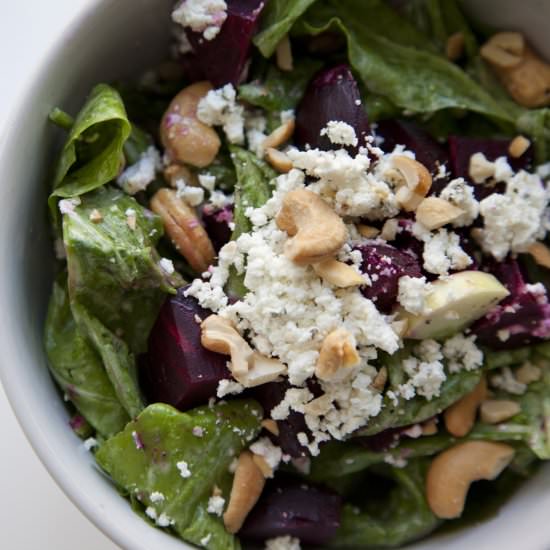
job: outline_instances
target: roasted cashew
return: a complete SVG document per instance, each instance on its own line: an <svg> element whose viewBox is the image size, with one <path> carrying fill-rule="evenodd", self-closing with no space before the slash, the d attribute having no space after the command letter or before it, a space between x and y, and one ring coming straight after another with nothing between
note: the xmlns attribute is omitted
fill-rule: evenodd
<svg viewBox="0 0 550 550"><path fill-rule="evenodd" d="M456 61L461 58L464 52L465 41L464 34L460 31L454 33L448 37L446 42L445 49L445 53L447 58L451 61Z"/></svg>
<svg viewBox="0 0 550 550"><path fill-rule="evenodd" d="M353 267L335 259L329 259L319 263L313 264L313 269L322 279L335 286L341 288L345 288L367 284L365 280Z"/></svg>
<svg viewBox="0 0 550 550"><path fill-rule="evenodd" d="M347 231L343 220L315 193L304 188L287 193L283 200L283 205L276 217L276 223L278 227L292 237L285 245L285 254L293 261L302 265L321 262L334 256L347 239Z"/></svg>
<svg viewBox="0 0 550 550"><path fill-rule="evenodd" d="M262 142L261 147L264 151L269 148L277 149L291 138L294 132L295 126L295 122L294 118L290 118L270 133Z"/></svg>
<svg viewBox="0 0 550 550"><path fill-rule="evenodd" d="M474 389L468 394L464 396L444 411L444 420L447 431L456 437L462 437L469 433L474 424L478 407L482 401L486 400L487 394L487 385L484 376Z"/></svg>
<svg viewBox="0 0 550 550"><path fill-rule="evenodd" d="M249 451L243 451L240 455L234 477L229 502L223 517L224 524L228 532L233 534L239 531L248 515L260 497L265 485L265 479L264 475L253 459L253 454Z"/></svg>
<svg viewBox="0 0 550 550"><path fill-rule="evenodd" d="M215 130L198 120L197 116L197 107L199 102L212 88L211 83L202 81L195 83L185 88L174 97L162 119L160 129L160 135L162 143L171 159L179 163L189 164L198 167L205 167L212 163L218 153L221 142Z"/></svg>
<svg viewBox="0 0 550 550"><path fill-rule="evenodd" d="M276 170L280 173L287 173L293 168L293 164L290 158L284 153L273 147L268 147L265 152L265 160Z"/></svg>
<svg viewBox="0 0 550 550"><path fill-rule="evenodd" d="M431 231L453 222L465 213L462 209L455 206L446 200L436 197L430 197L423 199L416 210L416 220Z"/></svg>
<svg viewBox="0 0 550 550"><path fill-rule="evenodd" d="M480 418L482 422L489 424L497 424L513 417L521 411L521 407L516 401L508 400L485 400L480 407Z"/></svg>
<svg viewBox="0 0 550 550"><path fill-rule="evenodd" d="M444 451L433 460L428 470L426 482L426 495L428 503L432 511L438 518L451 519L459 517L463 511L467 493L472 482L483 479L490 480L496 479L512 459L515 451L511 446L505 444L485 441L468 441L456 445Z"/></svg>
<svg viewBox="0 0 550 550"><path fill-rule="evenodd" d="M360 235L368 239L374 239L380 234L380 230L375 227L370 226L362 224L358 224L356 227Z"/></svg>
<svg viewBox="0 0 550 550"><path fill-rule="evenodd" d="M550 250L544 243L540 242L535 242L529 247L528 252L533 258L537 264L550 269Z"/></svg>
<svg viewBox="0 0 550 550"><path fill-rule="evenodd" d="M400 155L392 158L393 167L400 173L405 183L397 188L396 199L406 212L414 211L430 190L432 183L432 178L429 172L425 166L417 161L406 156Z"/></svg>
<svg viewBox="0 0 550 550"><path fill-rule="evenodd" d="M325 337L321 347L315 369L315 373L318 378L322 380L329 380L341 369L355 366L360 363L360 358L357 352L350 333L342 327L334 330Z"/></svg>
<svg viewBox="0 0 550 550"><path fill-rule="evenodd" d="M176 191L166 188L162 188L152 197L150 205L152 210L160 216L166 231L177 251L184 256L194 270L200 273L204 272L214 262L215 251L209 236L197 217L195 210L178 197Z"/></svg>
<svg viewBox="0 0 550 550"><path fill-rule="evenodd" d="M279 427L276 421L270 418L262 420L261 425L262 427L271 433L276 436L279 436Z"/></svg>
<svg viewBox="0 0 550 550"><path fill-rule="evenodd" d="M514 372L517 381L523 384L527 385L537 381L542 377L542 372L540 367L531 363L532 362L527 361L520 367Z"/></svg>
<svg viewBox="0 0 550 550"><path fill-rule="evenodd" d="M527 151L531 144L530 140L525 137L521 135L518 135L511 141L508 148L508 152L511 157L516 158L520 157Z"/></svg>
<svg viewBox="0 0 550 550"><path fill-rule="evenodd" d="M506 68L514 67L520 63L525 49L525 42L523 37L520 33L514 32L501 32L494 35L481 47L480 52L481 56L495 67Z"/></svg>

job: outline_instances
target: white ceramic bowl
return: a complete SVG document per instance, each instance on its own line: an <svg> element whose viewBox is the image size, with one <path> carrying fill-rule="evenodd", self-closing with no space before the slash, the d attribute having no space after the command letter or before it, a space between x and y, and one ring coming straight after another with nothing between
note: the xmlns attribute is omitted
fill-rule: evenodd
<svg viewBox="0 0 550 550"><path fill-rule="evenodd" d="M0 219L0 350L0 375L10 401L29 440L51 474L75 504L102 530L123 548L135 550L180 550L189 546L148 525L132 512L128 504L97 469L91 457L68 427L66 411L48 373L42 342L43 322L51 284L52 266L51 242L46 213L47 182L60 133L47 124L47 114L56 104L74 113L93 84L135 73L162 58L167 49L170 0L90 0L83 3L76 19L60 36L52 36L41 56L45 61L28 81L28 87L11 110L0 144L0 193L3 210ZM508 550L550 550L550 466L524 485L496 518L457 533L437 536L413 546L418 550L435 550L444 546L449 550L471 547L480 550ZM481 2L469 0L469 8L501 28L522 28L550 59L550 48L545 28L550 17L550 2L543 0L514 1L488 0Z"/></svg>

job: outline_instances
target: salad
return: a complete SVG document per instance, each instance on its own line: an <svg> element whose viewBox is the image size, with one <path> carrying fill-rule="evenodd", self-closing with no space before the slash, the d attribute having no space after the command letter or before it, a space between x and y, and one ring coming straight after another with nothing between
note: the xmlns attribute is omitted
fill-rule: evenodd
<svg viewBox="0 0 550 550"><path fill-rule="evenodd" d="M67 135L57 163L48 204L59 264L45 327L45 345L52 374L72 412L71 425L102 470L145 521L201 548L220 550L260 544L271 550L294 550L304 546L348 548L394 548L446 528L486 517L550 455L550 249L545 245L550 224L550 67L519 32L497 32L467 21L454 0L182 0L175 5L165 29L174 36L171 56L133 82L98 83L75 118L57 108L49 116Z"/></svg>

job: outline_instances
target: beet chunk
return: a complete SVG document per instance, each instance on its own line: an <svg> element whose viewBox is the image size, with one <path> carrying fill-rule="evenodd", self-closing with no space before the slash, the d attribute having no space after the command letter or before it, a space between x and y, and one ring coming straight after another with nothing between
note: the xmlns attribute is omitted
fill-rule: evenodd
<svg viewBox="0 0 550 550"><path fill-rule="evenodd" d="M358 86L356 81L347 65L342 64L335 67L323 70L316 74L310 82L296 112L296 125L294 137L297 146L303 150L308 144L311 148L326 150L335 148L327 136L321 136L321 130L325 128L329 121L343 121L354 128L358 141L358 146L345 146L351 154L357 153L359 147L365 146L365 139L369 133L369 127L367 115L361 104L361 99Z"/></svg>
<svg viewBox="0 0 550 550"><path fill-rule="evenodd" d="M484 317L475 323L471 328L472 332L477 335L477 341L493 349L511 349L536 343L550 338L550 306L544 286L540 284L530 285L526 283L518 264L515 260L510 259L499 263L493 262L488 268L507 288L510 292L510 296L497 305Z"/></svg>
<svg viewBox="0 0 550 550"><path fill-rule="evenodd" d="M200 326L196 318L204 319L212 313L200 306L194 297L184 297L185 288L178 290L178 294L167 299L161 310L156 322L149 337L147 354L140 358L140 381L143 391L150 402L160 402L167 403L181 410L186 410L205 403L216 394L217 386L220 380L231 377L226 365L227 357L207 350L201 345Z"/></svg>
<svg viewBox="0 0 550 550"><path fill-rule="evenodd" d="M227 18L223 23L217 36L211 40L205 40L201 33L186 29L186 34L193 49L193 53L186 54L182 62L188 73L197 79L202 78L209 80L216 88L229 83L236 85L246 80L247 75L253 37L257 29L261 13L266 3L266 0L227 0Z"/></svg>
<svg viewBox="0 0 550 550"><path fill-rule="evenodd" d="M398 285L399 278L406 275L413 277L421 277L422 273L418 259L414 255L396 248L388 244L369 243L355 247L361 252L363 260L361 267L362 272L368 274L372 284L361 288L363 295L374 302L379 311L390 314L397 301Z"/></svg>
<svg viewBox="0 0 550 550"><path fill-rule="evenodd" d="M440 165L449 165L449 156L445 147L439 143L429 134L423 129L412 121L397 119L379 121L376 130L376 134L384 139L383 140L381 147L385 152L390 153L398 145L404 145L406 149L414 152L416 160L425 166L430 172L434 176L438 173ZM431 192L438 192L448 183L449 177L439 179L434 181Z"/></svg>
<svg viewBox="0 0 550 550"><path fill-rule="evenodd" d="M243 538L258 541L276 537L288 535L299 538L303 544L318 545L326 544L335 534L339 526L342 506L342 498L337 494L322 487L304 483L302 480L290 477L283 477L268 481L260 499L248 516L239 534Z"/></svg>
<svg viewBox="0 0 550 550"><path fill-rule="evenodd" d="M228 205L220 209L216 209L210 205L206 205L202 211L202 218L203 224L211 240L215 250L217 252L230 240L232 231L229 224L233 221L233 205Z"/></svg>

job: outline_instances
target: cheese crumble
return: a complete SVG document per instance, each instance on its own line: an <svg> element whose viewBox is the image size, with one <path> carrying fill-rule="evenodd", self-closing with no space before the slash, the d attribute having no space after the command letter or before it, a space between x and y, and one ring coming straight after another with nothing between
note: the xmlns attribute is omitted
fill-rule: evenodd
<svg viewBox="0 0 550 550"><path fill-rule="evenodd" d="M172 13L172 20L185 28L189 28L193 31L202 33L204 39L211 40L217 36L220 31L222 25L227 17L227 3L223 0L182 0Z"/></svg>

